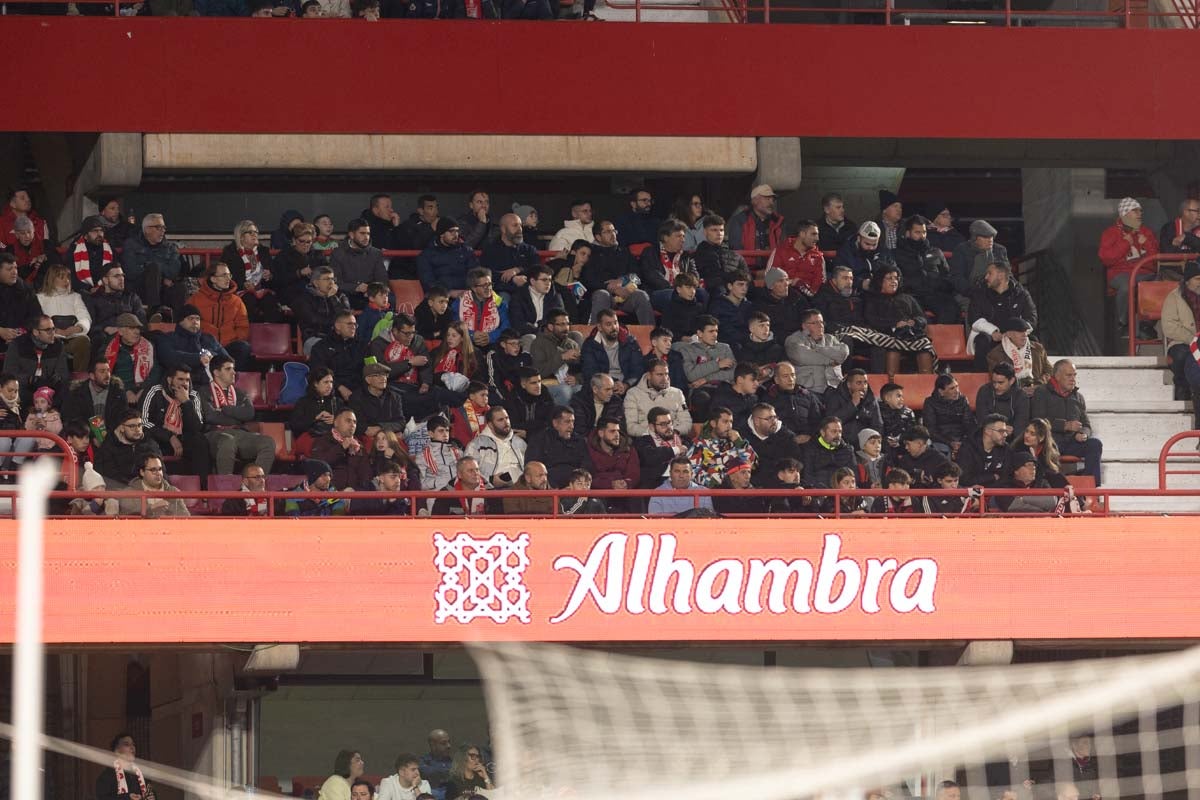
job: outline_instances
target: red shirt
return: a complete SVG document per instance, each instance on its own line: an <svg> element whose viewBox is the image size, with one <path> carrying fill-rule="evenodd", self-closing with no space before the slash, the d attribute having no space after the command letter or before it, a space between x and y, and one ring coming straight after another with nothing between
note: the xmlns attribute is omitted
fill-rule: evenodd
<svg viewBox="0 0 1200 800"><path fill-rule="evenodd" d="M778 267L787 273L792 284L809 296L817 292L825 280L825 262L823 254L815 244L802 254L795 246L795 237L791 237L777 247L771 254L766 268Z"/></svg>

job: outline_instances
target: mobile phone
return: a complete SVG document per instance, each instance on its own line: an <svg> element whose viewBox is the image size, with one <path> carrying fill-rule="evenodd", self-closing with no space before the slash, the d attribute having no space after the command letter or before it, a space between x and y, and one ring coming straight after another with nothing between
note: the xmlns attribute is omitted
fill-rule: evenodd
<svg viewBox="0 0 1200 800"><path fill-rule="evenodd" d="M509 472L502 473L498 473L495 477L504 482L509 483L513 482L511 476Z"/></svg>

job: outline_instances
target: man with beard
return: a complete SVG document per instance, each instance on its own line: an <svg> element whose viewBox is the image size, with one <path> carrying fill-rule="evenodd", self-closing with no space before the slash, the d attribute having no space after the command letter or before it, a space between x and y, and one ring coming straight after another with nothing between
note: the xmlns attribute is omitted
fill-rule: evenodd
<svg viewBox="0 0 1200 800"><path fill-rule="evenodd" d="M365 219L357 218L348 222L345 246L334 249L331 260L336 281L346 294L352 308L363 309L368 305L368 286L372 283L388 284L388 273L381 250L372 245L370 226Z"/></svg>
<svg viewBox="0 0 1200 800"><path fill-rule="evenodd" d="M828 193L821 198L822 212L822 217L818 223L819 235L818 247L823 251L837 251L856 234L857 224L847 217L843 197L837 193Z"/></svg>
<svg viewBox="0 0 1200 800"><path fill-rule="evenodd" d="M159 338L158 357L165 369L181 367L190 371L192 384L198 387L207 387L211 379L208 369L212 359L217 355L230 356L214 336L202 331L202 317L199 309L191 305L183 305L179 311L179 320L174 331Z"/></svg>
<svg viewBox="0 0 1200 800"><path fill-rule="evenodd" d="M650 192L644 189L636 189L628 194L629 210L615 221L621 240L627 245L656 242L657 232L662 220L652 215L653 198Z"/></svg>
<svg viewBox="0 0 1200 800"><path fill-rule="evenodd" d="M94 347L103 345L117 332L118 326L116 321L121 315L130 314L143 326L146 322L146 313L141 299L133 292L126 289L124 269L119 263L110 266L103 276L99 280L95 291L84 298L92 321L89 333Z"/></svg>
<svg viewBox="0 0 1200 800"><path fill-rule="evenodd" d="M846 265L836 265L830 268L829 278L813 298L813 307L820 311L830 332L835 334L844 328L854 326L865 326L865 322L863 298L855 287L853 271Z"/></svg>
<svg viewBox="0 0 1200 800"><path fill-rule="evenodd" d="M105 357L101 355L92 359L87 377L74 383L64 398L62 415L65 424L79 422L89 427L97 444L102 442L108 432L114 430L119 423L119 418L129 406L121 381L115 378Z"/></svg>
<svg viewBox="0 0 1200 800"><path fill-rule="evenodd" d="M574 431L575 415L570 408L560 406L555 408L551 418L551 427L532 437L527 450L527 460L535 460L545 464L549 472L551 484L556 487L562 487L566 485L573 470L582 467L591 471L592 466L586 440Z"/></svg>
<svg viewBox="0 0 1200 800"><path fill-rule="evenodd" d="M541 264L536 248L532 245L524 241L524 231L520 218L514 212L502 216L499 224L500 238L484 246L480 258L480 264L491 271L495 289L502 294L513 294L520 288L528 284L532 269Z"/></svg>
<svg viewBox="0 0 1200 800"><path fill-rule="evenodd" d="M481 190L475 190L469 195L467 208L457 218L464 243L472 249L477 249L495 240L497 233L497 226L490 216L490 198L488 192Z"/></svg>
<svg viewBox="0 0 1200 800"><path fill-rule="evenodd" d="M882 233L879 225L872 221L867 221L860 226L857 237L843 246L835 256L834 264L848 266L852 270L855 287L866 289L877 266L881 263L891 261L891 257L880 250Z"/></svg>
<svg viewBox="0 0 1200 800"><path fill-rule="evenodd" d="M581 345L582 337L580 333L570 331L569 316L565 310L557 310L546 315L544 329L532 342L529 349L533 366L542 377L543 383L558 405L567 405L580 390L577 374L582 355Z"/></svg>
<svg viewBox="0 0 1200 800"><path fill-rule="evenodd" d="M151 496L144 498L124 498L119 501L120 513L125 516L141 516L147 518L174 517L189 517L190 513L182 499ZM164 465L161 457L155 454L148 454L143 457L139 472L139 477L130 482L128 491L147 492L169 492L178 493L178 489L168 483L166 478Z"/></svg>
<svg viewBox="0 0 1200 800"><path fill-rule="evenodd" d="M146 439L142 415L138 410L128 409L117 419L117 425L111 430L96 452L95 469L105 480L107 488L114 491L124 489L137 475L142 456L146 454L161 454L158 445L152 440Z"/></svg>
<svg viewBox="0 0 1200 800"><path fill-rule="evenodd" d="M527 442L513 431L508 411L502 406L492 406L486 413L484 427L466 447L465 455L475 458L484 479L497 489L503 489L512 486L524 468Z"/></svg>
<svg viewBox="0 0 1200 800"><path fill-rule="evenodd" d="M604 416L597 422L595 428L588 436L588 448L594 473L593 488L600 489L629 490L637 487L641 475L638 454L627 435L622 432L619 420ZM610 510L635 512L644 506L640 499L613 499L608 503Z"/></svg>
<svg viewBox="0 0 1200 800"><path fill-rule="evenodd" d="M773 406L765 402L754 405L749 416L744 424L745 435L758 458L755 465L755 475L771 475L782 460L793 456L798 450L793 432L782 425Z"/></svg>
<svg viewBox="0 0 1200 800"><path fill-rule="evenodd" d="M990 351L999 346L1003 335L1000 326L1013 317L1025 320L1031 330L1037 327L1037 311L1029 292L1015 280L1007 263L992 263L984 271L984 285L975 287L972 291L966 320L970 327L967 339L968 351L974 355L974 369L980 373L988 370L987 358Z"/></svg>
<svg viewBox="0 0 1200 800"><path fill-rule="evenodd" d="M203 412L198 393L192 387L191 374L187 366L179 365L166 371L165 382L151 387L146 393L142 407L143 424L149 437L156 441L163 452L169 452L181 458L187 472L200 476L201 486L205 486L210 469L210 455L209 444L203 433ZM202 390L209 391L207 384Z"/></svg>
<svg viewBox="0 0 1200 800"><path fill-rule="evenodd" d="M928 240L928 219L915 214L906 220L903 226L903 235L899 239L893 256L902 274L904 288L916 298L922 308L935 314L934 322L938 324L952 324L958 321L960 309L953 295L953 286L949 280L949 266L942 251L932 245Z"/></svg>
<svg viewBox="0 0 1200 800"><path fill-rule="evenodd" d="M841 468L854 470L856 463L854 448L843 439L841 420L835 417L826 417L821 422L818 436L809 441L802 449L803 477L804 487L812 489L828 489L834 472Z"/></svg>
<svg viewBox="0 0 1200 800"><path fill-rule="evenodd" d="M825 279L825 262L824 257L818 245L819 233L817 224L810 220L802 220L797 224L795 234L772 252L767 264L767 268L778 267L787 273L790 284L810 298L818 291Z"/></svg>
<svg viewBox="0 0 1200 800"><path fill-rule="evenodd" d="M645 361L639 344L628 331L620 326L615 312L607 310L598 315L597 325L585 341L582 348L582 372L585 380L590 380L593 374L608 373L614 380L616 393L623 398L629 387L638 383L645 371Z"/></svg>
<svg viewBox="0 0 1200 800"><path fill-rule="evenodd" d="M0 341L0 352L4 352L17 338L26 332L33 319L42 314L41 306L33 290L19 277L17 261L11 253L0 253Z"/></svg>
<svg viewBox="0 0 1200 800"><path fill-rule="evenodd" d="M73 290L86 295L99 285L100 280L108 270L114 260L113 250L105 237L105 228L100 216L91 216L84 219L80 231L80 236L75 240L71 256L72 282Z"/></svg>
<svg viewBox="0 0 1200 800"><path fill-rule="evenodd" d="M654 407L648 413L648 433L635 439L633 444L637 450L641 472L637 488L650 489L657 487L666 475L669 464L681 457L685 460L690 448L690 440L677 431L671 414L666 408ZM690 482L692 475L689 462L688 478Z"/></svg>
<svg viewBox="0 0 1200 800"><path fill-rule="evenodd" d="M70 379L69 358L61 340L56 338L54 322L49 316L39 315L30 320L30 330L14 340L8 351L5 366L18 380L22 405L28 407L36 390L44 386L53 389L57 395L67 386Z"/></svg>

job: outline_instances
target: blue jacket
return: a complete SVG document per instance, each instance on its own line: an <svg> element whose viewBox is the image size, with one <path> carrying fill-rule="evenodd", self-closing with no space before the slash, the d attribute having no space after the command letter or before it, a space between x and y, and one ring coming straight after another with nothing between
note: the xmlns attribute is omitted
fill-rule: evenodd
<svg viewBox="0 0 1200 800"><path fill-rule="evenodd" d="M849 266L853 272L855 287L861 289L863 281L870 278L878 264L892 262L891 256L881 248L874 251L865 251L859 248L857 236L842 246L838 251L830 266Z"/></svg>
<svg viewBox="0 0 1200 800"><path fill-rule="evenodd" d="M469 270L480 266L472 250L461 244L454 247L443 247L436 238L417 258L418 275L422 285L426 291L435 286L440 286L448 290L467 290L466 275Z"/></svg>
<svg viewBox="0 0 1200 800"><path fill-rule="evenodd" d="M193 388L207 386L210 382L210 377L200 359L202 350L208 350L213 356L222 355L228 357L228 353L212 335L202 332L194 334L177 325L173 332L163 334L154 342L158 359L167 370L181 365L188 367L191 371Z"/></svg>
<svg viewBox="0 0 1200 800"><path fill-rule="evenodd" d="M624 327L619 330L618 356L624 382L630 386L635 385L645 373L645 360L640 346ZM583 343L581 359L583 379L588 382L595 373L610 373L610 364L606 349L596 339L599 329L594 327Z"/></svg>
<svg viewBox="0 0 1200 800"><path fill-rule="evenodd" d="M133 286L144 274L146 265L155 264L159 267L162 277L174 281L178 279L185 271L185 265L177 244L172 241L165 239L157 245L150 245L140 230L124 242L121 260L127 279L127 285Z"/></svg>
<svg viewBox="0 0 1200 800"><path fill-rule="evenodd" d="M749 341L749 333L748 326L750 314L755 310L748 297L740 304L736 306L727 296L723 295L713 300L710 309L712 315L718 320L719 328L719 340L731 344L743 344Z"/></svg>
<svg viewBox="0 0 1200 800"><path fill-rule="evenodd" d="M682 495L676 496L660 496L649 498L648 513L656 515L663 514L674 515L691 511L696 507L713 510L712 496L701 496L697 507L696 499L691 495ZM674 491L669 478L657 486L657 490L665 490ZM707 488L693 481L688 489L703 489Z"/></svg>
<svg viewBox="0 0 1200 800"><path fill-rule="evenodd" d="M502 299L499 295L493 292L493 301L497 304L498 314L498 324L488 331L489 337L489 345L495 345L501 333L509 327L509 304ZM460 312L461 298L456 298L449 307L451 320L463 320ZM468 325L468 330L480 330L478 325Z"/></svg>
<svg viewBox="0 0 1200 800"><path fill-rule="evenodd" d="M495 291L512 293L518 288L512 284L501 282L501 274L510 268L519 267L524 273L540 263L536 248L525 242L515 246L510 246L501 241L496 241L488 244L483 248L480 257L481 264L492 271Z"/></svg>

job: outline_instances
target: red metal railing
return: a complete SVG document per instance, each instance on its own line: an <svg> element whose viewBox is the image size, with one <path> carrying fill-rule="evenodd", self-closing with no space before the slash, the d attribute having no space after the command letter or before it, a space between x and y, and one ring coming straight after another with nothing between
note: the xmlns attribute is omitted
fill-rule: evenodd
<svg viewBox="0 0 1200 800"><path fill-rule="evenodd" d="M1194 448L1189 450L1173 451L1172 449L1177 442L1196 440L1200 446L1200 430L1193 430L1178 433L1169 438L1161 448L1158 463L1158 474L1159 490L1167 490L1167 475L1200 475L1200 469L1168 469L1168 459L1178 459L1195 461L1200 458L1200 449Z"/></svg>
<svg viewBox="0 0 1200 800"><path fill-rule="evenodd" d="M48 431L32 430L2 430L0 434L0 439L20 440L29 439L51 442L57 447L57 451L39 450L14 450L0 453L0 459L5 460L11 457L26 459L41 457L56 458L60 460L60 471L68 492L74 492L76 488L76 469L77 463L70 446L62 437ZM16 477L18 470L0 470L0 476L7 478Z"/></svg>
<svg viewBox="0 0 1200 800"><path fill-rule="evenodd" d="M1162 339L1138 339L1137 286L1137 275L1150 271L1146 267L1154 263L1155 267L1162 263L1180 263L1196 259L1198 254L1180 254L1160 254L1144 256L1136 261L1128 276L1129 285L1127 303L1128 334L1129 340L1128 355L1133 356L1137 355L1137 346L1145 344L1162 344Z"/></svg>

